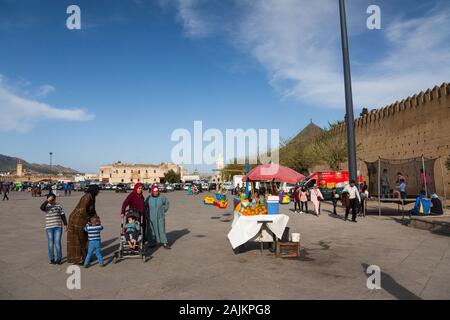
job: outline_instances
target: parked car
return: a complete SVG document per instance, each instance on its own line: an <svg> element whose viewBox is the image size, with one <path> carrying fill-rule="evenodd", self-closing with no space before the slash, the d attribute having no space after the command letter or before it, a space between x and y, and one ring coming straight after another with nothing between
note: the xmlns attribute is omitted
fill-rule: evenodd
<svg viewBox="0 0 450 320"><path fill-rule="evenodd" d="M161 183L157 184L157 185L159 189L160 193L166 193L167 191L166 185Z"/></svg>
<svg viewBox="0 0 450 320"><path fill-rule="evenodd" d="M104 185L104 189L107 190L111 190L113 186L111 183L107 183Z"/></svg>
<svg viewBox="0 0 450 320"><path fill-rule="evenodd" d="M173 184L174 190L182 190L182 184L180 183L175 183Z"/></svg>
<svg viewBox="0 0 450 320"><path fill-rule="evenodd" d="M183 186L183 190L187 191L189 187L192 187L192 183L185 183Z"/></svg>
<svg viewBox="0 0 450 320"><path fill-rule="evenodd" d="M223 189L229 191L233 189L233 186L231 182L224 182L223 185Z"/></svg>
<svg viewBox="0 0 450 320"><path fill-rule="evenodd" d="M116 185L115 192L118 193L127 193L127 185L123 183L120 183Z"/></svg>
<svg viewBox="0 0 450 320"><path fill-rule="evenodd" d="M75 183L74 188L75 191L83 192L87 189L86 188L90 183L90 181L83 181Z"/></svg>
<svg viewBox="0 0 450 320"><path fill-rule="evenodd" d="M169 192L173 192L174 190L174 186L171 184L166 184L166 190Z"/></svg>
<svg viewBox="0 0 450 320"><path fill-rule="evenodd" d="M215 183L210 183L208 187L208 191L215 191L217 187L217 184Z"/></svg>

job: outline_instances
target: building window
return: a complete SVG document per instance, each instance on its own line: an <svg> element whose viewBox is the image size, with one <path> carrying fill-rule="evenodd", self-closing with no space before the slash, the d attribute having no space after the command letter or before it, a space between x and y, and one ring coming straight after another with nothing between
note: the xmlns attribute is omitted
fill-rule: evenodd
<svg viewBox="0 0 450 320"><path fill-rule="evenodd" d="M148 170L144 171L147 173L148 173Z"/></svg>
<svg viewBox="0 0 450 320"><path fill-rule="evenodd" d="M156 170L154 170L155 175L156 174Z"/></svg>
<svg viewBox="0 0 450 320"><path fill-rule="evenodd" d="M122 184L124 181L124 179L121 179Z"/></svg>
<svg viewBox="0 0 450 320"><path fill-rule="evenodd" d="M133 182L133 179L131 177L130 181Z"/></svg>
<svg viewBox="0 0 450 320"><path fill-rule="evenodd" d="M123 173L126 173L126 170L124 170Z"/></svg>
<svg viewBox="0 0 450 320"><path fill-rule="evenodd" d="M156 181L156 178L154 178L154 181Z"/></svg>
<svg viewBox="0 0 450 320"><path fill-rule="evenodd" d="M140 179L138 177L138 182L140 182Z"/></svg>
<svg viewBox="0 0 450 320"><path fill-rule="evenodd" d="M105 172L102 170L101 173L102 174Z"/></svg>
<svg viewBox="0 0 450 320"><path fill-rule="evenodd" d="M112 178L112 174L110 174L109 177Z"/></svg>
<svg viewBox="0 0 450 320"><path fill-rule="evenodd" d="M138 174L140 174L140 170L138 170Z"/></svg>
<svg viewBox="0 0 450 320"><path fill-rule="evenodd" d="M133 170L131 170L131 173L133 173Z"/></svg>

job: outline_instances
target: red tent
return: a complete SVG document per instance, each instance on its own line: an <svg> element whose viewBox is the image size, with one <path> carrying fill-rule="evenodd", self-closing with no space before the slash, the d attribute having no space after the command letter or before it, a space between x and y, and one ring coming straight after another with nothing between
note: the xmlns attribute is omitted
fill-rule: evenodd
<svg viewBox="0 0 450 320"><path fill-rule="evenodd" d="M285 182L293 184L303 181L307 177L287 167L277 164L263 164L265 165L260 165L251 170L247 175L243 177L243 181L247 181L247 177L249 181L270 181L274 179L278 182Z"/></svg>

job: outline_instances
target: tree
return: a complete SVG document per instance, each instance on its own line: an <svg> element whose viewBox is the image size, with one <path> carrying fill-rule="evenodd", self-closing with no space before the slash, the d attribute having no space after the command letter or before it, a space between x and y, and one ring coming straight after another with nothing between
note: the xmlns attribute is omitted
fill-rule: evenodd
<svg viewBox="0 0 450 320"><path fill-rule="evenodd" d="M342 163L346 162L348 155L346 131L340 129L343 124L340 122L330 123L329 127L318 136L313 143L308 146L305 151L308 155L308 157L312 157L327 164L331 170L340 171ZM357 151L361 149L361 145L357 145Z"/></svg>
<svg viewBox="0 0 450 320"><path fill-rule="evenodd" d="M173 169L171 169L165 173L164 174L165 181L169 182L170 183L175 183L180 181L181 180L181 176L178 172L177 174Z"/></svg>
<svg viewBox="0 0 450 320"><path fill-rule="evenodd" d="M314 158L311 153L307 152L306 153L308 144L301 141L285 141L287 140L281 142L280 155L280 164L289 167L298 172L303 174L308 175L309 171L309 168L317 164L317 159Z"/></svg>

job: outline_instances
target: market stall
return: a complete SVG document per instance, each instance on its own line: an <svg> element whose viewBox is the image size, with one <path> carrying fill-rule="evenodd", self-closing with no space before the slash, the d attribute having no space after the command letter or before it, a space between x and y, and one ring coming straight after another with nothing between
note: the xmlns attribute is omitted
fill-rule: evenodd
<svg viewBox="0 0 450 320"><path fill-rule="evenodd" d="M235 198L233 202L234 208L234 218L232 223L232 227L228 235L228 238L233 249L235 249L249 241L256 241L262 243L266 242L273 243L277 240L281 239L289 221L289 216L279 213L279 200L278 195L267 194L266 201L262 202L257 199L248 200L245 196L241 198ZM244 177L244 181L252 182L265 181L295 183L302 181L306 177L289 168L280 165L272 164L259 165L253 169Z"/></svg>
<svg viewBox="0 0 450 320"><path fill-rule="evenodd" d="M289 220L288 216L283 214L273 215L260 214L256 215L247 216L235 211L231 229L228 235L228 238L233 249L235 249L249 241L267 242L274 243L274 235L280 240Z"/></svg>

